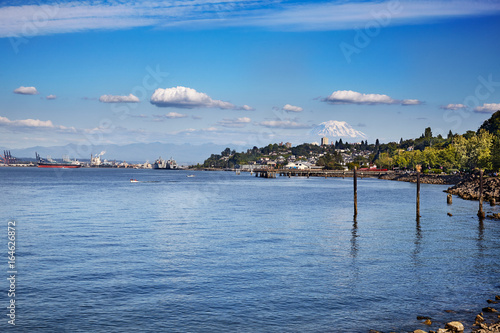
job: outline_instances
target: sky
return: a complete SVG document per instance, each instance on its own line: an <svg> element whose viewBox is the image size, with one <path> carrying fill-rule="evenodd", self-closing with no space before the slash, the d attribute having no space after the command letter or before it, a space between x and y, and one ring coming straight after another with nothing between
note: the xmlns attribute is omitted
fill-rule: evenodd
<svg viewBox="0 0 500 333"><path fill-rule="evenodd" d="M264 0L118 1L91 1L5 1L0 5L0 147L12 149L40 146L128 144L156 142L180 144L210 143L253 147L282 142L303 143L321 140L311 131L322 123L332 121L344 122L371 143L378 139L383 143L418 137L430 126L434 135L474 131L500 107L500 2L491 0L385 1L271 1ZM355 142L360 139L347 137L344 141Z"/></svg>

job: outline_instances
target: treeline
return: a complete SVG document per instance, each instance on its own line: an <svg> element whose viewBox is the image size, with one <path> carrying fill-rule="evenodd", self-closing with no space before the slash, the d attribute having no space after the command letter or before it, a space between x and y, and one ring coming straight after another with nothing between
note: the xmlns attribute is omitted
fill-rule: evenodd
<svg viewBox="0 0 500 333"><path fill-rule="evenodd" d="M381 146L375 163L383 168L415 169L416 165L420 165L428 172L434 172L471 171L475 169L482 169L495 172L500 171L500 110L493 114L491 118L485 121L477 131L468 131L462 135L449 133L447 138L433 137L431 129L427 128L424 134L414 142L413 150L408 151L408 142L402 142L401 144L391 143Z"/></svg>

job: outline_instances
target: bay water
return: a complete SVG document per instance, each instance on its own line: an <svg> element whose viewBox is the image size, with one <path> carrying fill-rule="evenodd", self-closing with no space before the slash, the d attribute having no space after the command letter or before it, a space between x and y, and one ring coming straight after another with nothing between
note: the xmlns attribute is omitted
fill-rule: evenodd
<svg viewBox="0 0 500 333"><path fill-rule="evenodd" d="M432 317L435 329L450 320L467 320L467 329L488 298L500 293L500 222L487 219L480 222L476 216L478 203L454 198L452 205L446 205L446 186L423 184L421 190L421 219L416 221L415 204L416 184L365 178L358 180L358 217L353 219L352 178L279 177L275 179L256 178L248 173L117 169L76 169L0 168L2 241L4 263L0 263L0 299L3 310L0 329L24 332L366 332L370 330L402 332L428 328L415 318L419 315ZM16 224L16 326L8 324L8 307L7 223L14 220ZM484 206L487 212L500 212L499 207Z"/></svg>

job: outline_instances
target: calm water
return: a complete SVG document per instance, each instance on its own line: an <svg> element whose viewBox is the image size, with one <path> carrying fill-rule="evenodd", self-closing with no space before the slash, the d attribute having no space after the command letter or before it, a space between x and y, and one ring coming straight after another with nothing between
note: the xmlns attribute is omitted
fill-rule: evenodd
<svg viewBox="0 0 500 333"><path fill-rule="evenodd" d="M57 170L0 168L0 196L4 251L0 296L3 312L0 328L3 332L7 325L7 222L11 217L17 221L17 256L16 331L37 332L366 332L370 329L403 332L425 327L416 320L417 315L431 316L438 325L451 319L472 320L488 299L500 293L500 223L489 220L480 223L476 217L477 203L455 198L452 207L446 204L445 186L422 185L421 222L415 222L415 184L368 179L358 181L359 214L356 223L352 217L352 179L295 178L259 179L244 173L106 169ZM485 206L488 211L498 212L500 208ZM131 177L145 182L129 183ZM455 310L454 315L443 310Z"/></svg>

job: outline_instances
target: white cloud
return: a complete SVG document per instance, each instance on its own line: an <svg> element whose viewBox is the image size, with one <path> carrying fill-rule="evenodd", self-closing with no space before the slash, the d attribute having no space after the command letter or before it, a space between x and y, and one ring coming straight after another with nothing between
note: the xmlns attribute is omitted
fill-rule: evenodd
<svg viewBox="0 0 500 333"><path fill-rule="evenodd" d="M116 30L137 27L157 27L186 26L190 27L247 26L289 30L341 30L352 29L373 22L382 26L435 21L452 17L468 17L494 14L499 12L500 8L495 1L475 0L448 1L444 0L430 1L390 0L371 2L316 2L289 3L278 1L260 0L248 1L242 0L222 1L218 0L198 1L117 2L113 1L96 0L82 2L74 1L62 2L40 5L5 5L0 8L0 37L30 36L91 30Z"/></svg>
<svg viewBox="0 0 500 333"><path fill-rule="evenodd" d="M251 120L251 119L247 117L240 117L242 118L230 119L224 119L218 122L219 125L225 127L237 128L241 128L245 126L252 121Z"/></svg>
<svg viewBox="0 0 500 333"><path fill-rule="evenodd" d="M100 102L107 103L137 103L141 101L138 98L132 94L127 95L129 96L109 95L102 95L99 99Z"/></svg>
<svg viewBox="0 0 500 333"><path fill-rule="evenodd" d="M182 114L175 112L170 112L167 114L163 116L169 119L181 118L185 118L189 116L188 115Z"/></svg>
<svg viewBox="0 0 500 333"><path fill-rule="evenodd" d="M406 106L411 105L418 105L422 104L422 102L416 99L406 99L402 101L401 104L402 105Z"/></svg>
<svg viewBox="0 0 500 333"><path fill-rule="evenodd" d="M398 102L387 95L377 94L365 94L357 92L350 90L340 90L332 93L331 95L324 99L324 101L334 104L394 104Z"/></svg>
<svg viewBox="0 0 500 333"><path fill-rule="evenodd" d="M26 87L22 86L20 87L15 89L13 92L17 94L30 95L34 95L39 94L36 88L34 87Z"/></svg>
<svg viewBox="0 0 500 333"><path fill-rule="evenodd" d="M10 128L32 128L51 129L55 129L73 132L77 130L73 127L69 127L58 125L54 125L51 120L42 121L44 120L34 119L11 120L6 117L0 116L0 126L7 126Z"/></svg>
<svg viewBox="0 0 500 333"><path fill-rule="evenodd" d="M242 107L238 107L231 103L219 100L215 100L206 94L197 91L191 88L180 86L176 87L168 88L164 89L160 88L155 90L150 100L151 104L161 107L171 107L191 109L192 108L208 108L231 109L235 110L246 109L252 109L246 105Z"/></svg>
<svg viewBox="0 0 500 333"><path fill-rule="evenodd" d="M484 103L483 106L479 106L474 108L474 111L478 113L493 113L499 110L500 110L500 103Z"/></svg>
<svg viewBox="0 0 500 333"><path fill-rule="evenodd" d="M51 95L53 94L46 96L46 99L49 100L53 100L57 98L57 96L55 95Z"/></svg>
<svg viewBox="0 0 500 333"><path fill-rule="evenodd" d="M294 106L289 104L287 104L283 106L282 110L286 111L287 112L302 112L303 110L303 108L298 106Z"/></svg>
<svg viewBox="0 0 500 333"><path fill-rule="evenodd" d="M446 110L454 110L463 109L467 108L467 106L463 104L449 104L445 106L441 106L440 108Z"/></svg>
<svg viewBox="0 0 500 333"><path fill-rule="evenodd" d="M397 100L392 98L387 95L381 94L366 94L357 92L350 90L338 90L340 91L335 91L330 95L322 100L331 104L362 104L366 105L387 104L415 105L421 104L422 102L418 100L414 99Z"/></svg>
<svg viewBox="0 0 500 333"><path fill-rule="evenodd" d="M237 108L237 110L252 111L256 110L255 109L247 105L243 105L243 106Z"/></svg>
<svg viewBox="0 0 500 333"><path fill-rule="evenodd" d="M311 126L304 124L299 123L295 121L287 120L270 120L266 121L263 121L257 124L268 128L294 129L301 129L310 128Z"/></svg>

